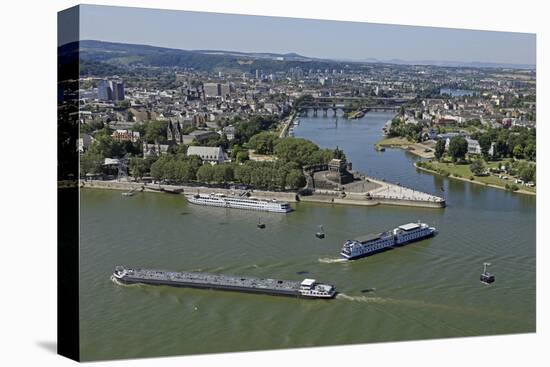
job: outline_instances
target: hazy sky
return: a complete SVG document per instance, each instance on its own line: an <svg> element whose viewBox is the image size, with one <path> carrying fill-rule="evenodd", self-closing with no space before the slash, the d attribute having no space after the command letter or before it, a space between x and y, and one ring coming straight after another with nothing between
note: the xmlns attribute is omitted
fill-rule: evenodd
<svg viewBox="0 0 550 367"><path fill-rule="evenodd" d="M150 45L191 50L202 49L253 52L296 53L311 57L360 60L374 58L382 60L399 59L410 61L427 60L438 60L468 62L488 62L522 64L535 64L535 34L504 32L478 31L425 27L372 24L366 23L251 16L104 6L83 5L81 9L80 38L107 41Z"/></svg>

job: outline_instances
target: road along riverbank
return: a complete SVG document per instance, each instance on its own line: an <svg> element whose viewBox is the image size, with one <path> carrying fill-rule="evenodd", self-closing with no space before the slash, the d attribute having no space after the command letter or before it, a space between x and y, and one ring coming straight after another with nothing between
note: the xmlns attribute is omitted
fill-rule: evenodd
<svg viewBox="0 0 550 367"><path fill-rule="evenodd" d="M287 137L289 133L289 129L293 122L296 116L296 112L294 112L283 122L283 126L281 131L279 134L279 138L282 138Z"/></svg>
<svg viewBox="0 0 550 367"><path fill-rule="evenodd" d="M88 180L79 182L81 187L127 191L161 192L173 194L185 194L212 193L237 194L242 192L242 190L238 190L219 188L214 188L203 186L171 185L159 184L148 184L135 182L115 181ZM257 190L250 190L251 196L264 199L275 199L290 202L297 202L296 192L281 192Z"/></svg>

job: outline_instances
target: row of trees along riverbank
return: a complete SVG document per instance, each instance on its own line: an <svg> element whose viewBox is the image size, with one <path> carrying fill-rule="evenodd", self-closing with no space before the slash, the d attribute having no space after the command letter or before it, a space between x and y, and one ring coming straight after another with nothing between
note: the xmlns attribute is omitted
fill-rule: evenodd
<svg viewBox="0 0 550 367"><path fill-rule="evenodd" d="M313 143L305 139L288 137L279 139L275 134L268 133L250 141L258 145L260 154L270 154L274 157L274 161L268 162L259 162L247 160L241 161L236 158L234 162L215 165L203 164L198 156L187 156L181 153L169 153L161 156L147 167L147 161L137 157L131 158L129 166L131 175L139 179L149 172L154 179L182 183L195 182L213 184L237 183L249 185L259 189L274 190L295 190L304 186L306 181L303 171L303 167L308 165L328 163L332 158L346 158L339 149L321 149ZM233 157L240 153L232 152Z"/></svg>

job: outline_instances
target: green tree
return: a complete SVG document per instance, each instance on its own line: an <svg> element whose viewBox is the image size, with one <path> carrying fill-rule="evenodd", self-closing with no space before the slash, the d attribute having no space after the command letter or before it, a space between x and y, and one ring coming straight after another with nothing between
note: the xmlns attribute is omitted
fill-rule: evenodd
<svg viewBox="0 0 550 367"><path fill-rule="evenodd" d="M498 157L502 158L507 157L509 152L507 139L502 137L499 137L496 142L495 145L495 155Z"/></svg>
<svg viewBox="0 0 550 367"><path fill-rule="evenodd" d="M269 130L271 127L276 125L279 121L275 116L272 115L268 116L254 116L246 121L240 121L235 124L236 126L235 142L238 144L242 144L247 142L252 136L259 133L259 132Z"/></svg>
<svg viewBox="0 0 550 367"><path fill-rule="evenodd" d="M316 163L313 158L313 153L319 150L318 146L308 140L300 138L287 137L287 138L280 139L274 149L274 153L280 160L288 162L297 162L301 166Z"/></svg>
<svg viewBox="0 0 550 367"><path fill-rule="evenodd" d="M464 159L465 156L468 150L468 146L467 142L465 138L461 136L455 136L450 139L449 148L449 154L452 158L453 162L455 162L460 159Z"/></svg>
<svg viewBox="0 0 550 367"><path fill-rule="evenodd" d="M213 182L214 178L214 171L213 167L209 164L203 164L198 170L196 176L197 174L197 179L199 182L208 183Z"/></svg>
<svg viewBox="0 0 550 367"><path fill-rule="evenodd" d="M248 160L249 160L249 153L246 151L241 151L237 153L236 158L237 163L242 163Z"/></svg>
<svg viewBox="0 0 550 367"><path fill-rule="evenodd" d="M521 145L518 144L514 146L512 153L515 158L519 159L523 158L524 154L523 149Z"/></svg>
<svg viewBox="0 0 550 367"><path fill-rule="evenodd" d="M536 169L535 165L526 163L523 163L518 169L518 176L523 180L527 182L534 181L535 181L536 177Z"/></svg>
<svg viewBox="0 0 550 367"><path fill-rule="evenodd" d="M344 152L337 146L334 150L333 157L333 158L338 159L346 160L346 156Z"/></svg>
<svg viewBox="0 0 550 367"><path fill-rule="evenodd" d="M304 175L302 171L297 169L293 169L289 171L289 172L286 176L286 184L290 189L295 190L305 186L306 182L305 176Z"/></svg>
<svg viewBox="0 0 550 367"><path fill-rule="evenodd" d="M179 182L188 182L194 180L194 177L191 176L188 163L183 159L179 159L181 160L176 160L175 165L175 180Z"/></svg>
<svg viewBox="0 0 550 367"><path fill-rule="evenodd" d="M145 176L148 171L149 167L148 168L148 163L145 159L138 157L132 157L129 162L130 175L136 179L140 179L144 176Z"/></svg>
<svg viewBox="0 0 550 367"><path fill-rule="evenodd" d="M198 156L193 155L186 158L186 160L189 166L190 173L189 173L192 177L193 180L196 180L196 177L198 169L203 165L203 163L202 159Z"/></svg>
<svg viewBox="0 0 550 367"><path fill-rule="evenodd" d="M491 138L489 134L481 134L478 140L481 150L483 157L488 158L490 149L492 144L492 142Z"/></svg>
<svg viewBox="0 0 550 367"><path fill-rule="evenodd" d="M322 164L327 163L332 159L334 158L334 152L330 149L318 149L320 150L313 151L309 157L307 159L307 163L305 164Z"/></svg>
<svg viewBox="0 0 550 367"><path fill-rule="evenodd" d="M167 157L169 157L164 165L162 178L168 180L177 180L177 172L176 174L177 165L176 161L174 158L167 155Z"/></svg>
<svg viewBox="0 0 550 367"><path fill-rule="evenodd" d="M90 149L80 155L80 173L84 175L88 173L96 174L101 172L104 158L100 153L94 150Z"/></svg>
<svg viewBox="0 0 550 367"><path fill-rule="evenodd" d="M165 179L167 175L166 174L166 167L170 160L171 160L171 156L169 155L162 155L153 163L152 164L150 170L151 176L157 180Z"/></svg>
<svg viewBox="0 0 550 367"><path fill-rule="evenodd" d="M235 180L244 184L251 184L251 178L253 171L252 166L248 164L244 164L242 165L237 165L234 170L234 178Z"/></svg>
<svg viewBox="0 0 550 367"><path fill-rule="evenodd" d="M529 143L525 148L523 153L524 153L526 159L533 161L536 159L536 148L535 144L531 143Z"/></svg>
<svg viewBox="0 0 550 367"><path fill-rule="evenodd" d="M229 164L219 164L221 165L217 165L213 166L212 180L215 182L222 183L227 183L233 181L234 175L233 169L231 165Z"/></svg>
<svg viewBox="0 0 550 367"><path fill-rule="evenodd" d="M477 159L471 164L470 165L470 170L474 175L479 176L485 173L486 169L486 167L485 162L481 159Z"/></svg>
<svg viewBox="0 0 550 367"><path fill-rule="evenodd" d="M95 140L91 148L95 149L104 157L114 158L121 157L126 153L123 148L121 143L114 141L111 135L111 130L106 127L97 132L94 136Z"/></svg>
<svg viewBox="0 0 550 367"><path fill-rule="evenodd" d="M225 133L220 136L217 136L209 138L206 142L202 143L201 145L212 147L221 147L226 150L229 146L229 142Z"/></svg>
<svg viewBox="0 0 550 367"><path fill-rule="evenodd" d="M278 139L279 139L276 134L269 132L262 132L251 137L247 144L250 149L254 149L258 154L273 154L273 149Z"/></svg>
<svg viewBox="0 0 550 367"><path fill-rule="evenodd" d="M145 131L144 138L146 142L151 143L162 144L166 142L167 138L167 123L164 121L149 121L145 126Z"/></svg>
<svg viewBox="0 0 550 367"><path fill-rule="evenodd" d="M435 157L437 160L441 160L445 152L445 140L443 139L439 139L436 144L434 153Z"/></svg>
<svg viewBox="0 0 550 367"><path fill-rule="evenodd" d="M91 121L89 122L80 124L80 132L83 133L92 133L92 132L100 130L104 128L104 123L101 121Z"/></svg>

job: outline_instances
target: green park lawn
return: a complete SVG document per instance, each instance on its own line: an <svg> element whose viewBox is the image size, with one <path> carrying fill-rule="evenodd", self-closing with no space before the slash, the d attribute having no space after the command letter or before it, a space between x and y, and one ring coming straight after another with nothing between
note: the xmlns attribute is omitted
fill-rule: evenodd
<svg viewBox="0 0 550 367"><path fill-rule="evenodd" d="M427 163L427 169L434 171L446 176L448 175L451 177L460 178L475 182L489 185L493 185L504 188L507 185L514 185L515 178L509 175L507 180L499 178L498 175L476 176L471 172L469 163L453 163L449 161L444 161L440 162L434 160L434 161ZM487 168L497 168L505 162L503 161L495 161L493 162L487 162ZM517 184L519 189L530 192L536 192L535 188Z"/></svg>

